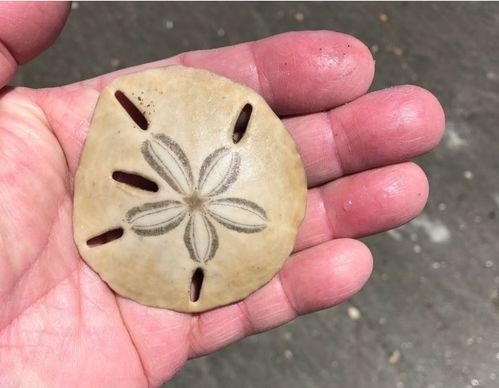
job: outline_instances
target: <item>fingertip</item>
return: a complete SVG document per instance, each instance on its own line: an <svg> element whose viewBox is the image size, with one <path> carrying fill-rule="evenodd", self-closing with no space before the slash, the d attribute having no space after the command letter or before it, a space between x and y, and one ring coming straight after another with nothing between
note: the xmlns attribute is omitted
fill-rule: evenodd
<svg viewBox="0 0 499 388"><path fill-rule="evenodd" d="M294 255L290 264L286 266L282 271L283 286L295 310L300 314L306 313L334 306L344 301L359 291L370 276L372 269L372 256L368 248L361 242L350 239L336 239L300 252Z"/></svg>
<svg viewBox="0 0 499 388"><path fill-rule="evenodd" d="M273 96L273 104L279 112L286 114L295 114L309 111L308 106L317 111L328 109L352 100L365 93L371 84L374 74L374 61L369 49L361 41L349 35L331 31L322 30L320 31L309 31L291 32L268 38L258 42L254 47L255 61L260 71L260 79L273 81L267 86L272 89L265 94ZM261 82L265 87L265 82Z"/></svg>
<svg viewBox="0 0 499 388"><path fill-rule="evenodd" d="M406 222L420 214L423 210L428 200L429 194L429 183L427 175L420 166L413 162L408 162L403 164L405 171L405 177L408 187L407 191L416 197L415 198L408 194L406 199L407 203L406 209L408 209L408 219Z"/></svg>
<svg viewBox="0 0 499 388"><path fill-rule="evenodd" d="M344 41L347 48L346 54L347 64L344 68L343 74L344 84L349 86L344 90L344 102L349 102L366 93L371 85L374 78L375 70L375 62L370 49L360 40L353 36L342 33L329 31L323 31L325 38L331 40L336 39ZM330 67L334 64L334 58L327 58Z"/></svg>
<svg viewBox="0 0 499 388"><path fill-rule="evenodd" d="M422 169L414 163L406 162L362 172L339 179L321 187L327 218L336 237L360 237L387 230L401 225L409 221L421 212L425 205L428 197L428 181Z"/></svg>
<svg viewBox="0 0 499 388"><path fill-rule="evenodd" d="M420 166L413 162L407 162L385 167L373 171L377 175L371 176L374 185L377 185L378 191L373 190L374 196L374 200L378 203L380 211L386 210L388 214L392 210L392 217L387 217L385 222L396 223L405 223L419 214L422 210L427 202L429 191L429 185L427 177L425 173ZM380 181L375 182L376 178ZM387 224L386 228L391 227Z"/></svg>
<svg viewBox="0 0 499 388"><path fill-rule="evenodd" d="M377 229L380 230L386 230L405 223L409 221L421 213L427 203L429 192L429 185L427 176L421 167L413 162L405 162L397 165L389 166L377 170L379 181L378 191L374 193L374 199L379 207L379 212L386 211L386 215L380 218L380 224ZM375 181L376 177L370 177Z"/></svg>
<svg viewBox="0 0 499 388"><path fill-rule="evenodd" d="M387 89L393 93L395 98L399 100L398 120L408 132L412 132L417 133L426 140L425 146L425 150L431 149L439 143L443 135L445 124L445 115L442 106L436 97L429 91L419 86L407 84Z"/></svg>
<svg viewBox="0 0 499 388"><path fill-rule="evenodd" d="M348 173L360 171L364 169L404 161L428 152L438 144L443 134L445 120L443 110L437 99L429 92L421 87L410 85L402 85L369 93L349 104L333 110L329 112L329 119L335 134L334 142L343 172Z"/></svg>
<svg viewBox="0 0 499 388"><path fill-rule="evenodd" d="M440 102L435 95L428 90L417 86L411 86L416 89L420 95L424 105L426 112L428 122L429 120L428 127L432 130L430 138L432 141L430 145L432 148L438 145L442 138L445 130L445 113L443 108Z"/></svg>
<svg viewBox="0 0 499 388"><path fill-rule="evenodd" d="M368 246L359 240L353 239L345 238L335 240L340 248L341 246L346 253L344 260L341 264L348 267L348 269L354 272L350 277L358 282L357 287L355 292L359 291L367 281L371 275L373 268L373 256Z"/></svg>
<svg viewBox="0 0 499 388"><path fill-rule="evenodd" d="M373 266L373 259L371 251L365 244L358 240L345 238L335 240L335 247L331 250L328 258L331 267L332 273L330 281L330 287L334 288L337 293L338 302L342 302L357 293L362 288L369 278L372 272ZM338 293L338 290L342 290L342 293Z"/></svg>

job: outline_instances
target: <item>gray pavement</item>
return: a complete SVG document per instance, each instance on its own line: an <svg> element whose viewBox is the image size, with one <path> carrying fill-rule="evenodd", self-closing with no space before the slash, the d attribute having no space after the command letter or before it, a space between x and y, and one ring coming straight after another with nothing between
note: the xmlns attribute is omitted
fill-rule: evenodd
<svg viewBox="0 0 499 388"><path fill-rule="evenodd" d="M493 3L198 3L110 4L74 3L72 15L59 41L41 57L21 69L14 83L35 87L63 84L124 67L166 57L187 50L216 47L259 38L290 30L331 29L353 34L368 44L375 56L377 72L372 90L398 84L413 83L430 89L442 101L447 117L447 133L436 151L417 160L429 176L431 187L430 201L422 216L407 226L365 240L375 254L375 271L365 289L348 303L339 307L304 317L265 334L249 338L212 355L189 362L169 385L176 388L255 387L444 388L499 387L499 45L499 3Z"/></svg>

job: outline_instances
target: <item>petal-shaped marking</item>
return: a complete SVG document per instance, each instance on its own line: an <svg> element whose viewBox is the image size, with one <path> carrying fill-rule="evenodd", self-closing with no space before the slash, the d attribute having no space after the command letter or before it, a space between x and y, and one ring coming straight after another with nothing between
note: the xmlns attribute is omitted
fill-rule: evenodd
<svg viewBox="0 0 499 388"><path fill-rule="evenodd" d="M172 189L181 194L186 195L192 191L193 187L193 176L189 161L186 155L177 142L165 135L159 134L153 136L153 138L144 142L142 148L142 153L145 159L152 168L169 184Z"/></svg>
<svg viewBox="0 0 499 388"><path fill-rule="evenodd" d="M199 262L206 262L213 258L219 245L218 237L215 228L205 215L199 212L193 212L185 229L184 237L184 241L192 260Z"/></svg>
<svg viewBox="0 0 499 388"><path fill-rule="evenodd" d="M179 225L185 217L187 213L186 207L183 203L178 201L168 200L164 201L152 203L147 203L129 210L126 215L127 220L131 226L131 228L136 234L144 236L156 236L166 233Z"/></svg>
<svg viewBox="0 0 499 388"><path fill-rule="evenodd" d="M253 233L261 231L266 228L267 220L267 216L265 210L254 202L238 198L222 198L224 199L211 200L208 204L207 211L210 216L221 224L229 229L242 233Z"/></svg>
<svg viewBox="0 0 499 388"><path fill-rule="evenodd" d="M241 160L239 153L233 152L228 147L223 147L217 149L206 158L203 162L200 171L198 186L200 193L204 196L214 196L226 191L238 178Z"/></svg>

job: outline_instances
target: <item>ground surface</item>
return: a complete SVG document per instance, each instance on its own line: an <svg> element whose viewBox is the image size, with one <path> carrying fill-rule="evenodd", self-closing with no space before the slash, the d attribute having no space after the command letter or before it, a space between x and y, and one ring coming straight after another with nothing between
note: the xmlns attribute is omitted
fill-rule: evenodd
<svg viewBox="0 0 499 388"><path fill-rule="evenodd" d="M499 49L499 4L441 4L254 3L88 4L74 3L71 17L58 43L37 60L21 69L14 83L32 86L59 85L124 67L165 57L187 50L216 47L254 39L285 31L307 29L330 29L354 34L370 46L376 60L377 73L373 89L404 83L413 83L428 88L441 99L447 116L447 133L439 149L418 161L429 175L431 187L430 202L422 216L405 227L365 240L375 254L375 273L365 289L350 302L340 307L305 317L271 332L247 339L213 355L190 362L169 385L176 388L255 387L430 388L499 387Z"/></svg>

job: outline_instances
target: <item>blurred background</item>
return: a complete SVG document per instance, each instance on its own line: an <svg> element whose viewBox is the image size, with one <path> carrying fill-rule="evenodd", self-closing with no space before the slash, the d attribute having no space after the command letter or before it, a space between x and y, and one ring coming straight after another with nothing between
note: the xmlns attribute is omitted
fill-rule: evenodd
<svg viewBox="0 0 499 388"><path fill-rule="evenodd" d="M256 39L291 30L328 29L349 33L363 40L370 48L376 60L376 75L372 90L407 83L417 84L431 90L442 101L447 117L447 133L436 151L417 160L429 176L431 191L429 203L422 215L405 227L365 239L375 256L375 272L365 288L349 302L336 308L300 318L285 326L264 334L248 338L215 354L189 362L168 386L177 388L256 387L440 388L499 387L499 97L499 3L129 3L74 3L68 23L56 44L40 57L20 70L13 84L36 87L62 85L132 65L164 58L188 50L213 48Z"/></svg>

